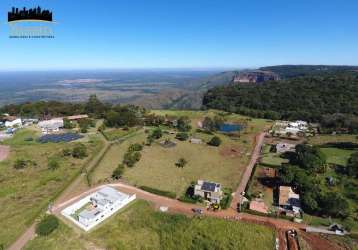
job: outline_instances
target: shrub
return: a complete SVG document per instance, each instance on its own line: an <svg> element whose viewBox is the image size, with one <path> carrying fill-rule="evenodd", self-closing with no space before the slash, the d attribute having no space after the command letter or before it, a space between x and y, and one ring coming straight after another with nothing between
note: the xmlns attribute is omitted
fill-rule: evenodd
<svg viewBox="0 0 358 250"><path fill-rule="evenodd" d="M79 144L78 144L73 148L72 152L72 156L75 158L83 159L84 158L87 156L87 150L85 145L81 143Z"/></svg>
<svg viewBox="0 0 358 250"><path fill-rule="evenodd" d="M121 178L124 172L125 166L123 164L119 164L117 168L113 171L112 176L113 179L117 179Z"/></svg>
<svg viewBox="0 0 358 250"><path fill-rule="evenodd" d="M37 224L36 228L36 232L37 234L42 236L46 236L53 232L59 225L59 222L57 218L53 215L49 215L45 217Z"/></svg>
<svg viewBox="0 0 358 250"><path fill-rule="evenodd" d="M54 170L60 167L60 165L58 161L56 160L58 159L52 158L48 158L48 169L53 170Z"/></svg>
<svg viewBox="0 0 358 250"><path fill-rule="evenodd" d="M127 152L124 156L123 160L123 164L127 165L129 167L133 167L137 161L138 162L140 160L141 156L140 152Z"/></svg>
<svg viewBox="0 0 358 250"><path fill-rule="evenodd" d="M73 155L72 154L72 153L71 149L67 148L66 148L62 150L62 155L66 157L69 156Z"/></svg>
<svg viewBox="0 0 358 250"><path fill-rule="evenodd" d="M24 169L27 165L27 161L23 159L17 159L14 164L14 168L17 169Z"/></svg>
<svg viewBox="0 0 358 250"><path fill-rule="evenodd" d="M159 128L157 128L153 130L151 134L151 137L154 139L158 139L162 137L162 133L163 134L161 129Z"/></svg>
<svg viewBox="0 0 358 250"><path fill-rule="evenodd" d="M232 200L232 190L230 189L225 189L223 190L224 194L224 195L220 202L220 205L222 209L226 209L229 208Z"/></svg>
<svg viewBox="0 0 358 250"><path fill-rule="evenodd" d="M189 137L189 135L188 134L184 132L181 132L176 134L176 139L181 140L179 141L184 141L188 139Z"/></svg>
<svg viewBox="0 0 358 250"><path fill-rule="evenodd" d="M143 147L141 144L137 143L133 144L131 144L128 149L128 152L140 151L144 148Z"/></svg>
<svg viewBox="0 0 358 250"><path fill-rule="evenodd" d="M221 142L222 142L220 138L218 136L214 136L208 143L209 145L218 147L219 145L220 147Z"/></svg>
<svg viewBox="0 0 358 250"><path fill-rule="evenodd" d="M180 158L175 164L178 168L184 168L184 167L187 163L187 162L184 158Z"/></svg>

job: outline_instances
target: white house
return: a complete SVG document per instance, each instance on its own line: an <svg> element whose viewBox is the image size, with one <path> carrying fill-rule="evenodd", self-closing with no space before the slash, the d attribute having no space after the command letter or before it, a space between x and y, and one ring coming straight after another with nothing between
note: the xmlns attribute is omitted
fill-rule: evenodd
<svg viewBox="0 0 358 250"><path fill-rule="evenodd" d="M89 195L76 203L66 208L61 212L65 217L69 219L85 231L89 230L103 221L120 209L135 199L136 195L131 195L120 192L113 188L109 186L105 186L98 191Z"/></svg>
<svg viewBox="0 0 358 250"><path fill-rule="evenodd" d="M19 118L16 119L12 121L6 121L5 123L5 127L9 128L20 127L22 126L22 120Z"/></svg>
<svg viewBox="0 0 358 250"><path fill-rule="evenodd" d="M64 125L63 118L53 118L55 119L40 121L38 124L38 125L41 129L44 134L46 134L54 132L59 132L60 128L63 128Z"/></svg>
<svg viewBox="0 0 358 250"><path fill-rule="evenodd" d="M211 182L200 180L198 180L198 181L194 188L194 195L195 195L199 196L212 203L214 203L219 204L223 196L223 193L221 189L221 185L218 183Z"/></svg>

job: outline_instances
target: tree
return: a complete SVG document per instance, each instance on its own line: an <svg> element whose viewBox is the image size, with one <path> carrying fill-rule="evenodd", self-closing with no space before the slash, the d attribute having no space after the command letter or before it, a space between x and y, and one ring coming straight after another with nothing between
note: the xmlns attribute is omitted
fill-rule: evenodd
<svg viewBox="0 0 358 250"><path fill-rule="evenodd" d="M358 178L358 152L356 152L352 154L348 161L347 168L346 166L347 172L347 174L352 177Z"/></svg>
<svg viewBox="0 0 358 250"><path fill-rule="evenodd" d="M128 149L128 152L140 151L144 148L143 147L141 144L137 143L133 144L131 144Z"/></svg>
<svg viewBox="0 0 358 250"><path fill-rule="evenodd" d="M293 181L295 177L295 171L292 169L296 166L292 166L287 164L283 164L279 167L278 171L278 175L283 183L286 184L291 184Z"/></svg>
<svg viewBox="0 0 358 250"><path fill-rule="evenodd" d="M189 137L190 136L186 133L184 132L180 132L176 134L176 139L181 140L179 141L184 141L188 139Z"/></svg>
<svg viewBox="0 0 358 250"><path fill-rule="evenodd" d="M57 159L56 159L52 157L51 156L48 160L48 169L53 170L54 170L60 167L60 165Z"/></svg>
<svg viewBox="0 0 358 250"><path fill-rule="evenodd" d="M75 158L83 159L83 158L87 157L87 150L85 145L81 143L77 144L73 149L72 152L72 156Z"/></svg>
<svg viewBox="0 0 358 250"><path fill-rule="evenodd" d="M104 104L98 99L96 95L90 95L89 99L85 105L84 109L86 113L91 114L98 118L102 118L109 107Z"/></svg>
<svg viewBox="0 0 358 250"><path fill-rule="evenodd" d="M123 164L127 165L129 167L133 167L136 163L137 162L139 161L141 157L141 153L137 151L133 151L135 152L128 152L124 155L123 160Z"/></svg>
<svg viewBox="0 0 358 250"><path fill-rule="evenodd" d="M153 130L150 136L154 139L158 139L162 137L162 130L159 128L157 128Z"/></svg>
<svg viewBox="0 0 358 250"><path fill-rule="evenodd" d="M203 130L204 129L208 131L212 132L216 130L216 127L214 121L209 117L205 117L202 123Z"/></svg>
<svg viewBox="0 0 358 250"><path fill-rule="evenodd" d="M37 234L42 236L46 236L50 234L59 226L59 222L56 216L52 215L48 215L42 219L36 226L36 232Z"/></svg>
<svg viewBox="0 0 358 250"><path fill-rule="evenodd" d="M27 165L27 161L23 159L17 159L14 164L14 168L17 169L24 169Z"/></svg>
<svg viewBox="0 0 358 250"><path fill-rule="evenodd" d="M69 156L73 155L72 154L72 153L71 149L67 148L66 148L62 150L62 155L66 157Z"/></svg>
<svg viewBox="0 0 358 250"><path fill-rule="evenodd" d="M214 136L208 143L209 145L218 147L219 145L220 147L221 141L221 140L218 136Z"/></svg>
<svg viewBox="0 0 358 250"><path fill-rule="evenodd" d="M191 121L188 117L184 116L180 117L177 121L177 126L178 130L182 132L186 132L190 131L191 128L191 124L190 126Z"/></svg>
<svg viewBox="0 0 358 250"><path fill-rule="evenodd" d="M119 164L115 170L113 171L112 176L113 179L120 179L122 176L124 172L125 168L126 167L122 164Z"/></svg>
<svg viewBox="0 0 358 250"><path fill-rule="evenodd" d="M296 146L296 159L294 159L295 163L299 165L303 168L311 172L322 173L325 171L326 157L320 150L318 147L302 144L300 144Z"/></svg>
<svg viewBox="0 0 358 250"><path fill-rule="evenodd" d="M179 168L185 168L183 167L187 164L187 160L183 159L185 158L181 158L174 164Z"/></svg>
<svg viewBox="0 0 358 250"><path fill-rule="evenodd" d="M309 192L307 192L302 195L302 203L304 211L313 213L317 211L319 207L317 201L316 202L316 197L314 197L313 193Z"/></svg>
<svg viewBox="0 0 358 250"><path fill-rule="evenodd" d="M74 128L74 126L71 122L71 121L66 118L63 119L64 124L64 128L66 129L70 129Z"/></svg>
<svg viewBox="0 0 358 250"><path fill-rule="evenodd" d="M322 197L322 201L320 202L322 211L325 214L337 217L341 217L344 218L348 216L349 214L349 205L347 200L340 194L336 192L330 192L326 194Z"/></svg>

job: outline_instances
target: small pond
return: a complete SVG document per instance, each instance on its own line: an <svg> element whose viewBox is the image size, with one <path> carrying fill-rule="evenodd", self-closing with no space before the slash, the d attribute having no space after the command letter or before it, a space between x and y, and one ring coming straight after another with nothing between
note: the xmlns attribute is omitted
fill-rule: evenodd
<svg viewBox="0 0 358 250"><path fill-rule="evenodd" d="M226 123L222 124L219 128L219 131L222 132L227 132L227 133L239 131L241 130L241 125L237 124L233 124Z"/></svg>

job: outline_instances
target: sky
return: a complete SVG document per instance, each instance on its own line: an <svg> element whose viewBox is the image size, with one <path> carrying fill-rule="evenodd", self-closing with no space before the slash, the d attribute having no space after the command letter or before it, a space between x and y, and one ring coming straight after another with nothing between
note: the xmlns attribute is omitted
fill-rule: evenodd
<svg viewBox="0 0 358 250"><path fill-rule="evenodd" d="M153 68L247 68L283 64L331 64L358 65L358 0L300 0L294 1L282 0L235 0L231 1L197 0L141 0L82 0L0 0L0 70L94 69L130 69ZM12 7L29 8L38 6L52 10L56 23L50 25L54 31L55 39L9 39L9 25L7 21L7 13Z"/></svg>

